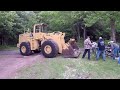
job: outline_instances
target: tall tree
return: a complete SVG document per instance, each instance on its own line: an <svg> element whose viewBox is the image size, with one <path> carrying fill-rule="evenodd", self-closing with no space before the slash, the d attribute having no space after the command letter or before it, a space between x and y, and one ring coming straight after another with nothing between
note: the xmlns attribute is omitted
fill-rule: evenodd
<svg viewBox="0 0 120 90"><path fill-rule="evenodd" d="M115 41L116 43L116 22L120 20L119 16L120 18L120 12L118 11L93 11L89 12L91 11L87 12L86 18L84 18L84 19L86 23L84 23L88 26L91 26L92 25L98 21L102 21L101 20L107 23L107 25L108 23L111 30L111 34L110 37L111 35L111 40Z"/></svg>

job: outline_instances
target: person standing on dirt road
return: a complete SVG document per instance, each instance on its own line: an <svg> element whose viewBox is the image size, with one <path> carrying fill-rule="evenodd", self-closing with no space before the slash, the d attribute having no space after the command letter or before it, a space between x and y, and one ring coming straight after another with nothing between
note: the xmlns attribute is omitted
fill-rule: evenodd
<svg viewBox="0 0 120 90"><path fill-rule="evenodd" d="M84 58L85 57L87 52L88 52L88 60L90 60L90 50L92 46L92 44L90 40L90 39L89 35L86 40L84 42L84 50L85 48L82 58Z"/></svg>
<svg viewBox="0 0 120 90"><path fill-rule="evenodd" d="M102 37L99 37L98 43L98 47L96 60L98 60L102 52L102 57L105 62L105 45L104 41Z"/></svg>

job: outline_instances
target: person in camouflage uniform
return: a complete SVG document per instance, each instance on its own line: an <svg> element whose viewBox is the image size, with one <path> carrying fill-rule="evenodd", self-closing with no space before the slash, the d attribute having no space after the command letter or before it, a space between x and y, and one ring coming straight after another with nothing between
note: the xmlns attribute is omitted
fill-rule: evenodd
<svg viewBox="0 0 120 90"><path fill-rule="evenodd" d="M88 60L90 60L90 50L92 46L92 44L90 40L90 39L89 35L86 40L84 42L84 52L82 58L84 58L85 57L87 52L88 52Z"/></svg>

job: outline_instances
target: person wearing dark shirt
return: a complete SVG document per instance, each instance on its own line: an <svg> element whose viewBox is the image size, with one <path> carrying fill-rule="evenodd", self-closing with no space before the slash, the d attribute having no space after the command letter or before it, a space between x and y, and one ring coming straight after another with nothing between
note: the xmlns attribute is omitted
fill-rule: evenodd
<svg viewBox="0 0 120 90"><path fill-rule="evenodd" d="M97 57L96 59L97 61L102 53L102 57L105 62L105 44L103 39L101 38L103 37L99 37L98 44Z"/></svg>

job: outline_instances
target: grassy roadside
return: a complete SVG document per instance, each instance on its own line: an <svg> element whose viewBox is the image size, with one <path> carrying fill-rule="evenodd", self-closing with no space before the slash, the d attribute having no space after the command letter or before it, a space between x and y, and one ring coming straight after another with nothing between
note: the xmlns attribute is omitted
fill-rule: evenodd
<svg viewBox="0 0 120 90"><path fill-rule="evenodd" d="M7 45L4 46L0 45L0 50L17 50L18 49L17 46L13 45L5 46Z"/></svg>
<svg viewBox="0 0 120 90"><path fill-rule="evenodd" d="M24 79L119 79L120 77L120 67L117 63L117 61L112 61L111 59L107 58L107 60L103 62L101 58L99 61L97 61L93 59L89 61L90 60L85 59L81 59L81 57L80 57L76 59L64 58L60 56L58 57L49 59L45 59L40 62L42 60L39 60L33 65L26 68L24 68L18 71L15 77L11 77L13 78Z"/></svg>

